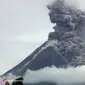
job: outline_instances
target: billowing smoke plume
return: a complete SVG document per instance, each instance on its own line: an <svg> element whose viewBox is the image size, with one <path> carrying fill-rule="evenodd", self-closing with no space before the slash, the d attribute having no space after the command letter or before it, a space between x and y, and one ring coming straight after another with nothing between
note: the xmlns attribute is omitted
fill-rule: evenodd
<svg viewBox="0 0 85 85"><path fill-rule="evenodd" d="M64 0L56 0L55 2L50 5L47 6L50 11L49 14L51 22L56 24L57 25L52 28L54 28L54 32L49 33L49 39L53 39L51 40L57 39L58 41L58 43L56 47L58 52L65 58L69 61L66 62L71 62L67 64L70 65L75 65L73 66L84 65L85 63L85 48L84 41L83 37L84 39L83 35L82 35L85 28L84 29L85 25L85 13L79 9L76 8L71 6L67 5Z"/></svg>
<svg viewBox="0 0 85 85"><path fill-rule="evenodd" d="M27 84L32 85L42 85L39 83L43 83L41 82L47 83L47 84L44 85L47 85L49 82L50 84L51 85L84 85L85 83L85 66L79 66L76 68L72 67L66 68L57 68L54 66L50 67L46 67L42 69L34 71L30 70L29 70L23 75L24 81L23 80L24 85L29 85ZM9 74L7 78L9 79L9 84L10 83L12 83L12 81L10 81L10 80L14 79L13 80L17 78L19 78L19 76L15 76L11 74ZM3 78L0 78L0 85L4 85L4 83L2 81Z"/></svg>
<svg viewBox="0 0 85 85"><path fill-rule="evenodd" d="M71 68L71 67L66 69L64 68L57 68L53 66L54 67L47 67L43 69L35 71L28 70L24 76L24 83L28 83L33 84L43 82L50 82L60 85L83 85L85 82L85 66L81 66L76 68Z"/></svg>

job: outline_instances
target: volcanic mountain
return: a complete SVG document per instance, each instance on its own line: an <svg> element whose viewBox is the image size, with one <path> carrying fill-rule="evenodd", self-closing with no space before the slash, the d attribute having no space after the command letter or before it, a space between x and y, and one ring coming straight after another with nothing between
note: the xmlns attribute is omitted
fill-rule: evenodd
<svg viewBox="0 0 85 85"><path fill-rule="evenodd" d="M85 26L85 13L79 9L73 7L67 6L65 2L62 0L58 0L56 1L50 5L49 5L46 7L50 10L49 15L51 22L57 24L53 27L54 31L54 32L49 33L48 38L48 40L43 44L39 47L25 59L20 63L8 71L4 74L1 76L6 76L10 73L14 74L12 75L20 76L24 75L24 74L28 69L33 70L33 71L38 70L45 67L51 67L53 65L59 68L61 67L66 68L64 67L75 66L73 67L84 65L85 63L85 49L84 38L82 33L84 32Z"/></svg>

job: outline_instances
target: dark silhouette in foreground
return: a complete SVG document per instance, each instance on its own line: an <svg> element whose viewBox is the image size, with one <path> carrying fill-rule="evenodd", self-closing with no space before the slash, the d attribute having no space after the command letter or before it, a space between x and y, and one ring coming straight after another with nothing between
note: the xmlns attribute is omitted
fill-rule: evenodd
<svg viewBox="0 0 85 85"><path fill-rule="evenodd" d="M18 78L13 81L11 85L23 85L23 78L21 77L19 78ZM6 85L10 85L10 82L7 81L5 84Z"/></svg>

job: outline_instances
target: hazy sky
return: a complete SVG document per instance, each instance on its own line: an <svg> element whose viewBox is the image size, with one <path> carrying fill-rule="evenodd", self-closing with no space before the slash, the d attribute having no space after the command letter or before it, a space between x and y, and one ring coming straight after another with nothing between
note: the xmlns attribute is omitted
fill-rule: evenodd
<svg viewBox="0 0 85 85"><path fill-rule="evenodd" d="M48 33L54 30L52 28L53 26L53 24L51 24L49 19L48 12L49 12L47 8L46 9L46 4L53 0L0 0L0 72L1 72L0 74L5 72L17 64L24 59L34 50L38 47L45 41L46 41L48 37ZM75 2L72 0L70 1L73 1L72 4L75 4L76 1L79 1L80 3L80 5L77 5L83 8L85 8L84 3L85 5L85 1L83 0L75 0Z"/></svg>
<svg viewBox="0 0 85 85"><path fill-rule="evenodd" d="M50 22L48 14L48 9L47 11L46 4L51 0L0 0L0 71L1 73L6 71L17 64L18 63L25 58L34 50L39 46L45 41L46 41L48 37L48 34L51 30L52 32L52 24Z"/></svg>

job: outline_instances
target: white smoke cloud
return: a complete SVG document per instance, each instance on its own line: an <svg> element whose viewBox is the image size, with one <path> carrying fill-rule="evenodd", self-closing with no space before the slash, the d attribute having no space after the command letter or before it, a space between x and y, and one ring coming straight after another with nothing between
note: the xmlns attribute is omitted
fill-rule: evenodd
<svg viewBox="0 0 85 85"><path fill-rule="evenodd" d="M35 71L28 70L24 75L23 77L24 79L23 83L25 84L28 83L32 83L33 85L33 83L48 82L56 83L60 85L62 84L62 85L66 84L64 85L73 85L77 84L80 85L78 84L82 85L80 84L85 83L85 66L80 66L76 68L72 67L66 68L57 68L54 66L50 67L46 67L42 69ZM13 79L19 78L19 76L15 76L11 74L9 74L7 78L9 79L9 81L10 84L13 82L11 81L10 80L15 80ZM4 83L3 82L0 82L0 85L4 85ZM0 81L2 81L3 78L0 78Z"/></svg>
<svg viewBox="0 0 85 85"><path fill-rule="evenodd" d="M36 83L45 82L49 82L61 84L74 84L85 83L85 66L83 66L75 68L71 67L66 69L64 68L57 68L53 66L54 67L46 67L46 68L35 71L28 70L24 76L24 82L27 83Z"/></svg>
<svg viewBox="0 0 85 85"><path fill-rule="evenodd" d="M20 76L16 76L11 73L9 73L7 77L9 80L15 79L19 77ZM6 78L4 75L2 78Z"/></svg>

